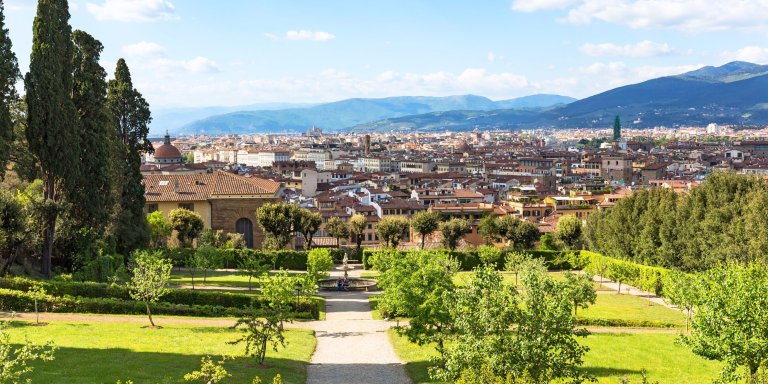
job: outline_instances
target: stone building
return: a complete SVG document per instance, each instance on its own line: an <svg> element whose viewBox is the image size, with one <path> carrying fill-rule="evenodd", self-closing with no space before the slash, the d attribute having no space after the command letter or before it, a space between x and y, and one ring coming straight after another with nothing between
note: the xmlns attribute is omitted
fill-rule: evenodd
<svg viewBox="0 0 768 384"><path fill-rule="evenodd" d="M145 188L146 212L162 211L166 218L171 209L184 208L198 213L202 216L205 228L216 230L222 230L226 233L242 233L249 248L259 248L265 236L257 224L256 211L262 204L280 201L281 187L279 183L261 178L240 176L221 171L211 173L196 174L144 175L143 183Z"/></svg>

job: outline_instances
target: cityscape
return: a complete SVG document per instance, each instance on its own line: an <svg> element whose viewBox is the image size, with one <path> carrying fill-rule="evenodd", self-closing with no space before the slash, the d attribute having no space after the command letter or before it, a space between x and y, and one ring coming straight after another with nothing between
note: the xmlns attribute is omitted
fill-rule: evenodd
<svg viewBox="0 0 768 384"><path fill-rule="evenodd" d="M768 48L763 48L768 6L762 1L496 0L487 2L287 2L234 0L219 4L174 0L0 0L0 299L0 383L363 383L555 384L574 383L768 383Z"/></svg>

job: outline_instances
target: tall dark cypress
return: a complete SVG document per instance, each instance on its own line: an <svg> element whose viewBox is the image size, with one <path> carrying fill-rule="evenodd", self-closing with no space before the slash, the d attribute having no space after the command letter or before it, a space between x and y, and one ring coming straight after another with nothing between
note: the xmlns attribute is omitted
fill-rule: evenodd
<svg viewBox="0 0 768 384"><path fill-rule="evenodd" d="M39 0L33 27L33 42L30 60L30 68L25 77L25 83L28 108L28 123L26 134L31 152L37 159L41 169L44 203L41 209L44 223L41 271L46 277L51 275L51 260L55 233L56 219L58 215L66 181L76 180L79 172L79 137L77 117L77 111L71 97L73 86L73 47L67 0Z"/></svg>
<svg viewBox="0 0 768 384"><path fill-rule="evenodd" d="M99 62L103 46L100 42L84 31L76 30L71 34L74 45L73 65L74 64L72 97L78 112L80 131L79 157L82 177L68 189L68 200L73 203L71 213L77 227L89 227L101 234L108 225L112 206L112 181L110 156L114 147L114 137L106 102L107 87L106 72Z"/></svg>
<svg viewBox="0 0 768 384"><path fill-rule="evenodd" d="M116 206L116 218L113 231L118 251L126 254L137 248L147 246L149 239L149 229L145 218L144 207L145 203L144 188L140 171L142 153L153 153L153 147L147 138L151 116L149 105L138 90L133 87L129 69L124 59L118 59L114 79L109 81L108 88L108 104L117 132L118 141L121 147L117 154L122 172L122 178L116 189L119 197L119 202Z"/></svg>
<svg viewBox="0 0 768 384"><path fill-rule="evenodd" d="M8 29L5 26L3 1L0 0L0 177L4 174L7 163L10 157L11 147L13 140L13 122L11 116L10 106L18 102L18 95L15 88L15 84L21 77L18 66L17 59L13 51Z"/></svg>

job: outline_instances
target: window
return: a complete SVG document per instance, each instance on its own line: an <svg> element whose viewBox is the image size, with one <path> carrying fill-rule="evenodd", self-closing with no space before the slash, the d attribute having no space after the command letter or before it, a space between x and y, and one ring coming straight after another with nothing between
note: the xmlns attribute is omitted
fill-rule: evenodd
<svg viewBox="0 0 768 384"><path fill-rule="evenodd" d="M184 209L186 209L190 211L194 211L194 203L179 203L178 207Z"/></svg>
<svg viewBox="0 0 768 384"><path fill-rule="evenodd" d="M146 207L148 215L150 213L152 213L158 211L158 204L147 204Z"/></svg>
<svg viewBox="0 0 768 384"><path fill-rule="evenodd" d="M235 229L237 233L243 234L248 248L253 248L253 224L249 219L245 218L240 218L242 219L237 220L235 224Z"/></svg>

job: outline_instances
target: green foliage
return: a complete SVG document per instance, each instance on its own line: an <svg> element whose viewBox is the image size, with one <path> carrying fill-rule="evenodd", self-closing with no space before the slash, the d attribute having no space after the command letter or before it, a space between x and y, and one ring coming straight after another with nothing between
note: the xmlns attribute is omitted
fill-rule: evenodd
<svg viewBox="0 0 768 384"><path fill-rule="evenodd" d="M456 249L460 240L462 239L464 235L471 233L471 225L467 220L458 218L453 218L444 223L439 227L443 238L442 242L445 247L452 251Z"/></svg>
<svg viewBox="0 0 768 384"><path fill-rule="evenodd" d="M666 275L662 282L664 296L668 302L686 311L687 315L686 322L686 332L688 331L693 309L696 303L696 300L699 295L700 287L699 281L696 276L683 273L679 271L673 271Z"/></svg>
<svg viewBox="0 0 768 384"><path fill-rule="evenodd" d="M421 248L424 249L425 241L426 237L430 235L436 231L440 225L441 216L439 212L425 211L420 211L413 215L410 224L413 231L421 236Z"/></svg>
<svg viewBox="0 0 768 384"><path fill-rule="evenodd" d="M484 245L479 248L478 252L478 256L480 260L483 264L491 265L495 268L502 260L503 252L499 249L494 246Z"/></svg>
<svg viewBox="0 0 768 384"><path fill-rule="evenodd" d="M111 255L100 252L94 259L88 260L82 263L78 263L72 275L73 279L81 281L106 282L111 281L115 282L128 278L123 255L117 254Z"/></svg>
<svg viewBox="0 0 768 384"><path fill-rule="evenodd" d="M167 245L167 240L170 236L173 230L170 224L161 211L156 211L147 215L147 221L150 233L150 245L155 248L160 248Z"/></svg>
<svg viewBox="0 0 768 384"><path fill-rule="evenodd" d="M573 215L564 215L559 219L554 235L555 239L564 245L565 249L581 249L582 240L582 224L581 219Z"/></svg>
<svg viewBox="0 0 768 384"><path fill-rule="evenodd" d="M152 253L144 251L141 251L134 254L134 266L132 270L133 275L128 285L131 298L135 300L144 302L146 306L147 312L151 325L155 326L151 315L150 304L157 303L161 297L170 291L167 287L172 267L170 260L165 259L157 252Z"/></svg>
<svg viewBox="0 0 768 384"><path fill-rule="evenodd" d="M556 244L555 240L552 235L547 233L548 234L543 234L540 238L540 242L538 250L545 251L554 251L558 250L557 244Z"/></svg>
<svg viewBox="0 0 768 384"><path fill-rule="evenodd" d="M296 231L300 233L305 239L304 249L308 250L312 248L312 240L315 234L320 228L322 224L322 218L319 213L312 212L303 208L298 211L298 217L294 219L296 226Z"/></svg>
<svg viewBox="0 0 768 384"><path fill-rule="evenodd" d="M331 217L326 224L326 230L329 236L336 238L337 242L337 249L340 245L340 239L349 237L349 230L346 224L338 217Z"/></svg>
<svg viewBox="0 0 768 384"><path fill-rule="evenodd" d="M768 271L763 264L754 264L747 266L732 263L727 265L714 268L702 273L699 277L698 287L694 291L694 315L692 325L693 333L680 339L695 353L709 359L721 360L726 363L720 382L734 382L742 378L748 383L758 383L760 371L768 368L768 335L765 331L768 327L768 304L765 299L765 294L768 290Z"/></svg>
<svg viewBox="0 0 768 384"><path fill-rule="evenodd" d="M528 249L532 248L534 242L539 238L540 234L536 225L530 222L516 218L512 216L502 216L497 219L496 225L499 231L499 235L510 241L515 248L524 249Z"/></svg>
<svg viewBox="0 0 768 384"><path fill-rule="evenodd" d="M266 250L279 250L284 248L291 240L296 229L297 218L300 218L300 208L294 205L283 203L267 203L257 209L256 214L258 223L265 233L266 237L262 247Z"/></svg>
<svg viewBox="0 0 768 384"><path fill-rule="evenodd" d="M144 211L145 199L145 191L140 170L142 153L153 153L154 149L151 143L147 138L151 116L149 105L140 92L133 87L130 71L126 62L122 58L117 61L113 79L107 83L107 105L112 121L112 126L116 129L117 141L114 151L114 158L116 178L115 183L115 192L118 202L115 206L115 217L112 232L117 244L117 250L124 255L130 254L133 250L145 247L149 240L149 229L146 223Z"/></svg>
<svg viewBox="0 0 768 384"><path fill-rule="evenodd" d="M248 287L249 292L252 288L252 279L263 274L268 272L270 266L267 260L261 259L253 253L246 253L243 258L241 258L238 265L238 269L245 272L249 276Z"/></svg>
<svg viewBox="0 0 768 384"><path fill-rule="evenodd" d="M204 229L201 233L199 237L198 244L199 247L203 246L207 246L215 248L225 248L228 240L228 236L221 230L214 231L211 229Z"/></svg>
<svg viewBox="0 0 768 384"><path fill-rule="evenodd" d="M590 215L584 231L588 249L614 257L644 264L693 271L708 269L724 261L748 262L755 261L765 261L768 249L768 215L765 208L768 203L768 182L758 177L722 172L714 172L708 176L704 182L686 195L678 195L668 189L654 189L636 192L632 195L617 202L613 209Z"/></svg>
<svg viewBox="0 0 768 384"><path fill-rule="evenodd" d="M258 364L263 365L268 347L270 344L276 353L279 346L286 347L282 316L277 310L273 309L263 318L253 315L239 319L233 327L234 328L244 327L242 337L229 343L232 344L245 344L245 355L255 357Z"/></svg>
<svg viewBox="0 0 768 384"><path fill-rule="evenodd" d="M401 218L391 217L385 217L378 222L376 226L376 233L385 247L397 248L401 240L406 237L409 226L409 222Z"/></svg>
<svg viewBox="0 0 768 384"><path fill-rule="evenodd" d="M184 375L184 380L187 381L199 382L209 384L219 383L232 376L232 375L227 372L223 365L225 358L216 362L213 361L210 356L204 356L201 360L201 365L200 369Z"/></svg>
<svg viewBox="0 0 768 384"><path fill-rule="evenodd" d="M5 321L0 324L0 383L7 384L31 383L31 379L23 377L33 371L32 362L39 361L44 362L53 360L56 347L50 342L44 345L35 345L28 340L20 346L16 343L11 343L10 337L6 329L7 325Z"/></svg>
<svg viewBox="0 0 768 384"><path fill-rule="evenodd" d="M194 268L199 269L203 271L203 283L206 284L207 274L208 271L221 267L222 263L220 258L220 254L217 249L211 246L202 246L197 248L193 257L191 266Z"/></svg>
<svg viewBox="0 0 768 384"><path fill-rule="evenodd" d="M482 218L479 222L478 227L478 232L483 238L486 244L490 245L494 243L500 235L499 233L499 229L497 225L497 218L493 215L487 215Z"/></svg>
<svg viewBox="0 0 768 384"><path fill-rule="evenodd" d="M616 115L614 120L613 127L613 140L616 141L620 139L621 137L621 123L619 115Z"/></svg>
<svg viewBox="0 0 768 384"><path fill-rule="evenodd" d="M359 214L355 214L349 219L348 224L350 234L355 241L358 254L361 249L361 245L364 239L364 233L368 226L368 222L366 216Z"/></svg>
<svg viewBox="0 0 768 384"><path fill-rule="evenodd" d="M79 127L76 107L71 98L73 87L73 46L69 21L68 5L66 0L39 1L33 27L33 42L30 57L30 69L25 78L26 98L28 108L26 134L30 152L36 159L42 171L43 197L46 206L53 207L60 203L63 192L62 188L71 188L82 177L89 177L80 174L79 147ZM41 271L44 276L51 276L51 256L53 251L56 222L59 213L59 209L48 209L42 217L44 225Z"/></svg>
<svg viewBox="0 0 768 384"><path fill-rule="evenodd" d="M18 102L18 94L16 91L15 86L21 77L16 56L13 51L8 29L5 27L4 7L0 3L0 166L0 176L5 175L6 165L11 157L11 153L14 133L14 124L11 113L10 106Z"/></svg>
<svg viewBox="0 0 768 384"><path fill-rule="evenodd" d="M318 279L329 276L328 271L334 267L333 259L331 253L328 249L312 249L307 254L307 273L312 276Z"/></svg>
<svg viewBox="0 0 768 384"><path fill-rule="evenodd" d="M192 242L200 235L204 228L204 222L201 216L196 212L181 208L177 208L169 212L169 219L171 226L171 228L177 232L177 238L181 247L185 247L188 248L192 246Z"/></svg>
<svg viewBox="0 0 768 384"><path fill-rule="evenodd" d="M596 302L597 295L593 286L593 279L592 275L586 274L575 274L567 271L564 275L565 279L564 286L568 296L570 296L573 302L574 316L577 316L577 309L580 308L585 309Z"/></svg>
<svg viewBox="0 0 768 384"><path fill-rule="evenodd" d="M262 282L261 287L261 291L263 296L268 303L271 312L271 316L282 322L289 320L289 314L292 303L296 300L293 292L295 286L296 280L288 275L287 271L283 270L274 275L263 274L261 278Z"/></svg>

